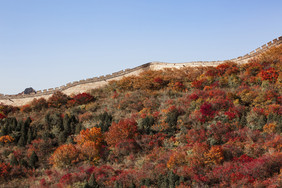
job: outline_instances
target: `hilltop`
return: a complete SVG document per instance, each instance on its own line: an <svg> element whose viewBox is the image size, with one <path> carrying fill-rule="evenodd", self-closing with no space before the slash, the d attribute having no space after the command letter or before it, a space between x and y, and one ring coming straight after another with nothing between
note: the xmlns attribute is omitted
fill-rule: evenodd
<svg viewBox="0 0 282 188"><path fill-rule="evenodd" d="M9 95L0 94L0 102L7 105L20 106L30 103L34 99L38 99L42 97L46 99L50 98L55 92L60 91L67 95L76 94L86 92L92 89L101 87L107 85L110 81L122 79L125 76L137 75L144 71L149 70L158 70L166 68L176 68L191 67L195 67L204 66L202 67L211 66L217 66L223 63L230 61L240 64L245 64L250 60L261 55L263 53L270 48L280 45L282 42L282 35L278 38L273 40L250 52L249 54L228 60L214 61L202 61L182 63L175 63L153 62L147 63L137 67L131 69L127 69L104 76L96 77L78 81L73 82L59 87L46 89L33 92L27 94Z"/></svg>

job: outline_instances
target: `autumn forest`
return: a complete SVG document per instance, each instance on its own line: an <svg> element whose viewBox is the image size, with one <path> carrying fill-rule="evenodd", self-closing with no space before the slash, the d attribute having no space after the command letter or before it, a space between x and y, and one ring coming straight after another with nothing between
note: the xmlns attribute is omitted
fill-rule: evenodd
<svg viewBox="0 0 282 188"><path fill-rule="evenodd" d="M245 64L237 64L233 62L227 62L214 67L186 67L179 69L147 70L136 76L129 76L111 82L106 86L76 95L68 96L58 91L48 99L34 99L30 104L18 107L0 104L0 183L2 187L78 187L90 188L105 187L144 187L180 188L189 187L282 187L282 94L282 45L272 48Z"/></svg>

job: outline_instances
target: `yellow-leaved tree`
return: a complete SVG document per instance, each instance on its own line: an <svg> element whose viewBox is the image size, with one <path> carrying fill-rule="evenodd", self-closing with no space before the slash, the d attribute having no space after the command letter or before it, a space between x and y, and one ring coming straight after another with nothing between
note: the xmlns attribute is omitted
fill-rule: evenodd
<svg viewBox="0 0 282 188"><path fill-rule="evenodd" d="M92 163L96 163L100 158L100 153L102 148L103 136L103 135L100 128L92 127L94 128L83 130L82 130L78 136L76 136L75 140L77 143L77 147L81 153L81 159L84 160L90 161Z"/></svg>

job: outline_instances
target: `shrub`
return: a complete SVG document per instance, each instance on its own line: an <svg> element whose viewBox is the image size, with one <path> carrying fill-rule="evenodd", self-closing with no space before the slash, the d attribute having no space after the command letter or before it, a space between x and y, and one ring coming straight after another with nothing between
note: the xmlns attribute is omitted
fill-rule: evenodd
<svg viewBox="0 0 282 188"><path fill-rule="evenodd" d="M228 75L234 74L239 72L239 70L237 66L238 65L232 62L225 62L227 63L223 63L217 66L216 69L217 70L219 75L221 76L225 74Z"/></svg>
<svg viewBox="0 0 282 188"><path fill-rule="evenodd" d="M100 152L102 148L103 136L103 135L100 128L92 127L94 128L83 130L81 131L79 135L75 138L75 140L77 143L81 153L82 153L83 157L83 159L85 159L91 162L95 162L94 163L100 158Z"/></svg>
<svg viewBox="0 0 282 188"><path fill-rule="evenodd" d="M4 144L5 143L10 143L14 141L14 138L8 135L4 135L6 136L1 136L0 138L0 142Z"/></svg>
<svg viewBox="0 0 282 188"><path fill-rule="evenodd" d="M111 115L107 112L106 111L103 113L98 115L98 119L100 120L100 123L99 123L95 126L101 128L101 130L103 133L108 131L108 130L112 123L113 119L112 115Z"/></svg>
<svg viewBox="0 0 282 188"><path fill-rule="evenodd" d="M259 74L259 75L263 80L267 80L273 83L274 81L275 83L279 75L279 72L273 68L271 68L273 67L269 68L266 70L262 70Z"/></svg>
<svg viewBox="0 0 282 188"><path fill-rule="evenodd" d="M223 151L221 147L222 146L212 146L210 150L205 155L205 164L209 165L218 164L219 164L224 160Z"/></svg>
<svg viewBox="0 0 282 188"><path fill-rule="evenodd" d="M184 165L187 165L187 154L184 152L174 152L170 157L168 163L167 161L167 166L170 170L171 169L177 168Z"/></svg>
<svg viewBox="0 0 282 188"><path fill-rule="evenodd" d="M3 119L7 117L2 113L0 111L0 119Z"/></svg>
<svg viewBox="0 0 282 188"><path fill-rule="evenodd" d="M34 110L39 111L48 107L48 103L47 103L46 99L42 98L36 99L36 98L31 102L31 106Z"/></svg>
<svg viewBox="0 0 282 188"><path fill-rule="evenodd" d="M28 103L27 105L23 105L20 109L21 112L27 113L32 111L32 109L30 105Z"/></svg>
<svg viewBox="0 0 282 188"><path fill-rule="evenodd" d="M202 122L206 122L208 120L213 118L215 113L214 109L213 108L212 104L211 104L207 102L206 102L200 106L200 111L202 116L200 120Z"/></svg>
<svg viewBox="0 0 282 188"><path fill-rule="evenodd" d="M5 105L1 103L0 106L0 114L2 114L6 116L7 115L10 113L13 113L19 110L19 108L18 107L14 107L9 105Z"/></svg>
<svg viewBox="0 0 282 188"><path fill-rule="evenodd" d="M277 129L277 125L274 123L267 123L269 124L265 124L263 128L263 132L271 134L271 133L275 133L276 131L275 130Z"/></svg>
<svg viewBox="0 0 282 188"><path fill-rule="evenodd" d="M140 147L135 140L131 139L127 139L122 141L117 144L116 144L114 152L117 156L125 156L130 154L134 154L138 153L141 148Z"/></svg>
<svg viewBox="0 0 282 188"><path fill-rule="evenodd" d="M206 84L205 85L206 81L205 79L199 79L201 80L196 80L191 83L191 86L196 89L203 89Z"/></svg>
<svg viewBox="0 0 282 188"><path fill-rule="evenodd" d="M262 69L263 68L262 65L255 60L252 61L242 66L242 68L246 70L245 73L248 76L256 76Z"/></svg>
<svg viewBox="0 0 282 188"><path fill-rule="evenodd" d="M82 93L80 94L79 94L73 97L73 101L74 100L76 104L80 105L82 104L86 104L90 102L94 101L94 97L87 93Z"/></svg>
<svg viewBox="0 0 282 188"><path fill-rule="evenodd" d="M68 97L68 96L59 91L58 91L52 95L48 100L47 103L48 101L48 106L51 107L58 108L62 106L63 105L67 104L69 98Z"/></svg>
<svg viewBox="0 0 282 188"><path fill-rule="evenodd" d="M210 117L214 115L214 110L213 112L212 105L211 104L206 102L206 104L205 102L202 106L201 104L200 111L201 112L203 116L209 116Z"/></svg>
<svg viewBox="0 0 282 188"><path fill-rule="evenodd" d="M170 111L166 114L166 118L165 121L168 125L169 127L169 131L174 131L176 130L177 122L179 114L179 112L175 109Z"/></svg>
<svg viewBox="0 0 282 188"><path fill-rule="evenodd" d="M94 173L92 173L87 183L88 186L92 188L92 187L96 188L97 187L98 188L99 186L97 182L96 183L96 179Z"/></svg>
<svg viewBox="0 0 282 188"><path fill-rule="evenodd" d="M0 163L0 179L8 180L6 179L9 178L9 174L12 167L8 164L4 163Z"/></svg>
<svg viewBox="0 0 282 188"><path fill-rule="evenodd" d="M77 144L82 145L86 142L89 141L93 142L98 146L100 146L103 140L103 136L101 132L101 129L99 128L93 127L90 129L82 130L79 135L75 138L75 142L76 140Z"/></svg>
<svg viewBox="0 0 282 188"><path fill-rule="evenodd" d="M91 120L93 117L92 113L88 112L86 112L84 113L79 115L78 118L80 122L87 121Z"/></svg>
<svg viewBox="0 0 282 188"><path fill-rule="evenodd" d="M32 154L29 159L29 163L32 168L36 168L36 164L38 161L38 157L34 151L33 150Z"/></svg>
<svg viewBox="0 0 282 188"><path fill-rule="evenodd" d="M87 161L88 161L92 164L96 164L100 158L100 156L101 146L96 146L98 145L94 142L90 141L87 141L82 144L83 145L78 145L77 147L82 155L80 156L80 160Z"/></svg>
<svg viewBox="0 0 282 188"><path fill-rule="evenodd" d="M151 128L153 125L155 120L154 119L152 116L146 116L146 117L139 120L138 123L138 128L140 131L145 133L148 134L151 132Z"/></svg>
<svg viewBox="0 0 282 188"><path fill-rule="evenodd" d="M114 146L120 142L125 140L128 139L133 139L136 137L137 129L137 124L135 120L131 119L122 119L124 120L121 120L117 123L113 122L113 123L109 129L105 136L105 140L109 146Z"/></svg>
<svg viewBox="0 0 282 188"><path fill-rule="evenodd" d="M42 140L44 139L35 139L37 140L33 140L30 145L27 146L27 157L28 155L29 159L33 152L34 151L38 157L38 158L40 161L45 160L47 156L48 156L52 153L54 149L55 141L50 139ZM46 165L43 163L41 163L41 165Z"/></svg>
<svg viewBox="0 0 282 188"><path fill-rule="evenodd" d="M62 168L66 168L71 166L79 161L79 152L74 145L70 144L65 144L67 145L62 145L57 148L54 152L49 159L50 163L55 167Z"/></svg>

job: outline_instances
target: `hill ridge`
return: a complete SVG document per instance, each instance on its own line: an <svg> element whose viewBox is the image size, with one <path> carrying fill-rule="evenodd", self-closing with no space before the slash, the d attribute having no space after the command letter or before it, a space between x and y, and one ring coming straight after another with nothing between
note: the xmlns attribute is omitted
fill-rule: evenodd
<svg viewBox="0 0 282 188"><path fill-rule="evenodd" d="M255 57L264 52L271 47L276 46L282 43L282 36L281 36L265 44L258 48L243 56L239 56L239 57L227 60L217 61L196 61L180 63L174 63L158 62L158 61L146 63L131 69L127 69L116 72L103 76L95 77L81 80L68 83L65 85L59 87L40 90L35 93L18 95L10 95L0 94L0 103L8 105L19 106L26 104L30 102L35 98L48 98L57 91L61 91L67 95L81 93L93 88L101 87L105 85L110 81L119 79L125 76L135 75L138 74L144 70L148 69L157 70L165 68L179 68L189 66L189 67L208 66L216 66L223 63L227 61L232 61L236 63L242 64L247 63L250 59Z"/></svg>

